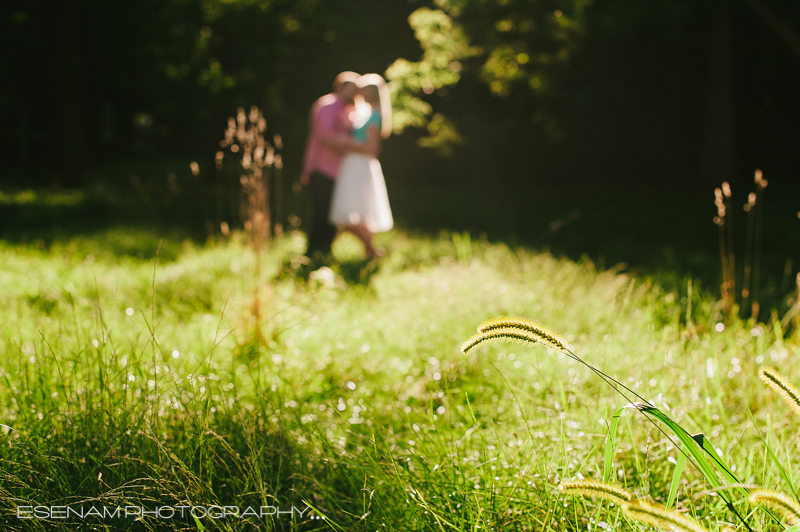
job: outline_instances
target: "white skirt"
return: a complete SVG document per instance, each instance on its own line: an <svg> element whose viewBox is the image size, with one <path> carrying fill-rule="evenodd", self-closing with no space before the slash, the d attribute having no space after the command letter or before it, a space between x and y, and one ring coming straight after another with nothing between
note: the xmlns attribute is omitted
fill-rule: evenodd
<svg viewBox="0 0 800 532"><path fill-rule="evenodd" d="M333 192L329 218L330 223L336 225L356 225L362 223L373 233L388 231L393 227L393 219L389 203L385 182L379 161L375 158L359 153L349 153L344 158L341 164Z"/></svg>

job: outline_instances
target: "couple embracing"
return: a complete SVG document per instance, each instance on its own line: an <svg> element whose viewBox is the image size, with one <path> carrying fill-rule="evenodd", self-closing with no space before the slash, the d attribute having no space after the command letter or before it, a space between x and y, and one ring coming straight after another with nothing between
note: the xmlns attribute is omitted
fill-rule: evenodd
<svg viewBox="0 0 800 532"><path fill-rule="evenodd" d="M318 99L311 108L309 134L306 147L302 184L310 186L313 204L313 218L308 240L307 257L315 261L324 260L329 254L338 226L353 233L364 245L367 259L380 254L372 245L372 234L390 230L394 225L382 170L377 158L382 140L391 134L391 108L386 82L377 74L359 75L353 72L343 72L335 78L333 92Z"/></svg>

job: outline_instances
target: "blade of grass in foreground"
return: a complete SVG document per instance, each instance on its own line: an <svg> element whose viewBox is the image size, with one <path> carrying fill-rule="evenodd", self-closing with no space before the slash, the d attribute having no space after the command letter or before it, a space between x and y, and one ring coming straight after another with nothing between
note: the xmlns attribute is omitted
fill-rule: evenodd
<svg viewBox="0 0 800 532"><path fill-rule="evenodd" d="M720 488L722 484L714 470L714 465L721 471L728 481L734 484L743 484L730 469L719 457L714 448L703 435L698 435L696 439L678 424L658 409L654 407L640 403L634 404L640 411L664 424L673 432L683 445L685 450L690 454L705 477L714 488ZM745 496L749 495L749 489L738 487L737 489ZM719 491L720 496L728 502L728 497Z"/></svg>
<svg viewBox="0 0 800 532"><path fill-rule="evenodd" d="M758 435L762 440L769 455L773 462L778 468L779 472L794 496L797 500L798 495L794 485L785 469L779 461L777 456L769 444L766 438L762 435L754 418L749 408L747 408L749 416Z"/></svg>
<svg viewBox="0 0 800 532"><path fill-rule="evenodd" d="M748 530L752 530L741 515L736 510L733 504L733 499L722 490L726 489L713 469L715 464L729 482L737 486L737 490L741 492L744 496L748 496L749 490L740 486L741 482L725 463L719 457L714 448L702 434L692 436L678 424L657 408L651 405L643 403L632 403L631 406L636 408L652 421L656 420L667 426L670 430L679 440L683 447L680 451L680 460L676 465L670 489L667 507L671 506L676 495L681 473L690 455L695 464L714 489L720 488L717 492L731 512L736 515ZM610 474L611 458L617 425L622 411L626 406L617 410L612 421L613 435L609 434L606 449L606 462L604 470L604 480Z"/></svg>
<svg viewBox="0 0 800 532"><path fill-rule="evenodd" d="M606 441L603 479L603 483L608 484L612 467L613 457L613 450L615 443L617 429L622 412L631 406L627 405L617 409L612 417Z"/></svg>
<svg viewBox="0 0 800 532"><path fill-rule="evenodd" d="M680 451L674 470L667 501L665 506L668 510L672 505L676 498L678 488L680 479L687 460L686 453Z"/></svg>

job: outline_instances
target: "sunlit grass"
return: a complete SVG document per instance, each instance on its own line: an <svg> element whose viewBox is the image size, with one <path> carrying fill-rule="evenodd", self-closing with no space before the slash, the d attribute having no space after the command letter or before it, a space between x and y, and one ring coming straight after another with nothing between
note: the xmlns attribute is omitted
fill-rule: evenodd
<svg viewBox="0 0 800 532"><path fill-rule="evenodd" d="M606 427L622 399L563 353L513 344L487 345L462 355L459 348L481 322L496 315L529 316L557 330L580 357L626 384L693 432L705 432L743 481L792 494L765 450L762 434L792 475L799 420L758 381L758 368L767 363L795 384L800 376L791 361L798 356L796 342L775 338L769 327L736 322L722 328L720 303L694 290L688 329L686 293L667 293L652 282L519 248L451 237L425 238L396 232L377 242L389 249L367 287L303 279L291 261L304 246L301 236L290 235L266 253L261 290L263 342L254 340L251 309L254 257L238 239L204 246L165 238L154 278L154 258L161 236L120 230L39 247L7 245L0 248L0 318L3 324L0 361L0 523L25 530L70 529L99 522L17 520L17 505L105 504L269 506L308 505L345 530L595 530L640 530L613 505L560 494L557 485L571 479L602 479ZM621 422L615 444L612 481L641 498L665 504L678 451L651 427L628 416ZM680 485L676 504L712 532L733 521L718 496L695 496L708 488L701 474L687 467ZM252 518L217 522L224 530L288 528L289 519ZM339 260L361 269L358 243L345 236L334 247ZM138 526L155 529L194 527L194 521L144 519ZM103 520L108 529L125 529L131 520ZM297 519L307 529L320 529L320 521Z"/></svg>

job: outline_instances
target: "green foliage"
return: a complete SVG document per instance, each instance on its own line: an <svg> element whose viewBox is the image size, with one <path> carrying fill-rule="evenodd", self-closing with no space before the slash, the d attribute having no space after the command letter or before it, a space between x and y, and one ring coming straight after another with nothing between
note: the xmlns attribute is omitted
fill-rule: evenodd
<svg viewBox="0 0 800 532"><path fill-rule="evenodd" d="M435 113L427 124L428 136L418 139L419 146L438 149L441 153L447 156L451 155L453 146L462 143L462 138L449 118L440 113Z"/></svg>
<svg viewBox="0 0 800 532"><path fill-rule="evenodd" d="M432 111L432 107L417 96L421 93L429 94L438 89L455 84L460 80L461 61L476 54L477 50L469 45L459 26L443 10L434 10L424 7L413 12L408 19L423 50L423 56L418 62L412 62L402 58L396 60L386 71L386 77L391 83L393 107L395 111L393 122L394 130L399 133L409 126L422 127L428 124L428 117ZM454 140L457 136L448 122L439 117L427 145L434 146Z"/></svg>
<svg viewBox="0 0 800 532"><path fill-rule="evenodd" d="M399 58L386 72L387 78L393 82L394 106L398 110L394 126L398 132L409 126L419 127L428 126L429 137L421 139L421 146L441 148L457 143L460 138L451 122L438 113L429 123L427 118L432 112L432 107L420 99L422 93L429 94L455 84L460 80L462 68L477 68L479 75L495 96L507 97L517 86L542 95L553 89L548 85L548 69L569 59L584 29L584 11L592 0L550 1L508 0L437 0L440 9L419 8L408 19L423 50L423 57L417 63ZM553 138L560 135L558 129L547 116L539 118Z"/></svg>

